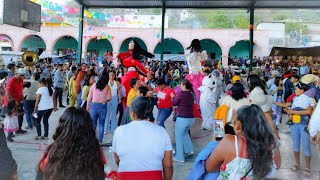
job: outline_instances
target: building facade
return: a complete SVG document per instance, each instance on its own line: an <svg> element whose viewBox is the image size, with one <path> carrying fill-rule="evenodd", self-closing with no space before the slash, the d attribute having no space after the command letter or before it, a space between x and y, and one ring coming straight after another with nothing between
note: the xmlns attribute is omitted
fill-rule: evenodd
<svg viewBox="0 0 320 180"><path fill-rule="evenodd" d="M217 59L221 57L225 66L228 61L228 56L248 56L249 50L247 46L240 45L242 42L249 43L249 30L243 29L172 29L165 29L164 40L174 40L180 44L181 53L188 54L185 50L191 43L192 39L208 40L219 46L214 48L219 50L212 50L213 55L215 53L215 58ZM71 39L77 44L74 40L78 41L78 29L75 27L66 27L62 26L58 27L46 26L41 26L41 32L37 32L8 25L0 25L0 35L8 37L10 39L11 49L14 51L21 51L26 49L23 46L30 37L38 36L43 41L42 46L45 46L44 50L49 53L53 53L60 48L66 48L69 46L59 47L56 46L64 46L58 41L67 37ZM152 28L141 29L129 28L114 28L94 27L94 31L84 27L82 50L82 57L85 57L88 51L89 43L94 40L97 41L97 33L105 32L111 36L103 40L108 42L109 47L113 52L114 57L120 52L121 46L128 46L126 45L128 38L134 37L141 40L145 45L148 51L153 53L157 51L157 47L160 41L159 37L160 29ZM269 54L269 32L266 30L255 30L254 41L254 56L265 56ZM171 49L176 48L176 46L172 46ZM205 49L210 53L210 49ZM73 45L68 45L75 47L73 42ZM31 44L27 46L33 46Z"/></svg>

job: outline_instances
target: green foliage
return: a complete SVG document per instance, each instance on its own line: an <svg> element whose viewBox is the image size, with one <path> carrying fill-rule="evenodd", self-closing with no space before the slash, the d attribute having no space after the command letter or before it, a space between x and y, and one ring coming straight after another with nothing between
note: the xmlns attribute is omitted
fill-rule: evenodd
<svg viewBox="0 0 320 180"><path fill-rule="evenodd" d="M307 26L299 22L286 22L285 27L285 31L286 33L290 33L292 31L296 31L300 32L300 28L302 30L302 34L306 34L308 31L308 30Z"/></svg>

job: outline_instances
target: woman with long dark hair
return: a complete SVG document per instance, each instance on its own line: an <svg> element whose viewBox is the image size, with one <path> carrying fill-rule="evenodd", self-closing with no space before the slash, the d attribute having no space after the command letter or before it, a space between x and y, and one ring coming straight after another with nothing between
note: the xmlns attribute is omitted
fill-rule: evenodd
<svg viewBox="0 0 320 180"><path fill-rule="evenodd" d="M194 115L193 109L194 101L191 100L195 97L194 96L192 86L192 85L189 80L185 79L181 81L181 92L178 93L176 98L174 98L173 103L172 101L173 106L177 106L177 114L175 130L176 146L176 153L174 159L173 157L173 161L184 162L185 158L184 155L185 153L190 154L194 154L194 151L191 139L188 133L195 120Z"/></svg>
<svg viewBox="0 0 320 180"><path fill-rule="evenodd" d="M37 115L36 122L37 135L38 136L33 139L38 140L48 139L49 131L49 123L48 121L50 116L52 112L54 107L53 102L53 93L52 86L50 83L49 84L45 78L43 78L39 81L40 86L36 93L37 97L33 113ZM40 123L42 119L43 117L44 131L44 136L41 136L41 125Z"/></svg>
<svg viewBox="0 0 320 180"><path fill-rule="evenodd" d="M82 180L104 180L104 164L106 164L106 160L102 150L101 149L94 130L91 118L88 112L81 108L69 107L62 115L59 120L59 124L53 137L54 142L47 147L38 165L37 180L49 180L53 179L58 180L69 180L73 179Z"/></svg>
<svg viewBox="0 0 320 180"><path fill-rule="evenodd" d="M158 180L163 179L167 180L172 179L173 172L172 157L172 147L169 135L168 134L165 129L149 121L148 118L152 112L150 110L150 104L146 98L142 96L137 96L132 101L130 109L130 115L132 122L117 128L114 134L112 146L112 150L114 154L115 161L118 165L118 179L128 179L132 180L149 179ZM140 150L136 150L138 146Z"/></svg>
<svg viewBox="0 0 320 180"><path fill-rule="evenodd" d="M108 107L106 119L105 128L105 135L108 131L110 126L110 128L112 134L115 130L117 126L116 118L118 105L119 104L121 103L121 94L120 89L121 85L120 84L116 79L116 75L115 71L109 71L109 80L108 84L110 88L111 92L111 99L109 103L108 101Z"/></svg>
<svg viewBox="0 0 320 180"><path fill-rule="evenodd" d="M110 88L108 84L109 78L108 73L103 73L99 79L97 83L93 84L90 88L89 94L87 100L87 111L89 112L93 122L93 126L95 130L96 129L99 119L99 124L98 139L101 144L102 142L104 133L105 117L106 119L107 109L107 102L111 100L111 92Z"/></svg>
<svg viewBox="0 0 320 180"><path fill-rule="evenodd" d="M207 159L205 165L207 171L212 172L220 170L220 174L218 179L231 179L236 180L244 178L255 179L261 179L267 176L272 171L273 163L273 158L276 159L280 157L273 157L273 152L277 147L275 138L269 125L265 119L265 115L259 106L255 105L245 106L240 108L234 116L234 129L236 136L226 134L225 136Z"/></svg>
<svg viewBox="0 0 320 180"><path fill-rule="evenodd" d="M266 88L266 84L262 81L258 75L252 74L248 76L249 95L249 99L252 104L255 104L259 106L265 114L267 122L268 122L274 133L276 137L280 138L279 137L278 133L273 123L272 118L272 112L271 108L273 101L273 97L269 95L268 94Z"/></svg>
<svg viewBox="0 0 320 180"><path fill-rule="evenodd" d="M95 82L94 78L96 78L90 74L87 74L84 79L84 83L82 89L82 97L81 95L82 102L81 107L85 109L87 108L87 99L89 94L90 88L94 83Z"/></svg>

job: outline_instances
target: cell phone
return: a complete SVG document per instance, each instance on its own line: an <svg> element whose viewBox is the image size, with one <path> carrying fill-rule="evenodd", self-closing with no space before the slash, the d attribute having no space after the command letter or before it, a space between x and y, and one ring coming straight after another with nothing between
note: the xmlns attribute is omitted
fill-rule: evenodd
<svg viewBox="0 0 320 180"><path fill-rule="evenodd" d="M37 113L34 113L33 116L34 118L38 118L38 117Z"/></svg>
<svg viewBox="0 0 320 180"><path fill-rule="evenodd" d="M224 137L225 133L224 125L222 120L214 120L213 127L212 126L213 132L213 136L215 136L217 141L221 141Z"/></svg>

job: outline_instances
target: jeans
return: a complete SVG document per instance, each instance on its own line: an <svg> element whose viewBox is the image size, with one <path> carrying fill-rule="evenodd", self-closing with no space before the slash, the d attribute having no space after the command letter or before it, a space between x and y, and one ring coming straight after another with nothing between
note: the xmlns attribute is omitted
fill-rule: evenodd
<svg viewBox="0 0 320 180"><path fill-rule="evenodd" d="M24 112L26 116L27 124L28 122L28 127L31 128L35 125L36 121L36 120L33 116L32 114L34 109L36 100L24 100L24 104L23 102L24 108Z"/></svg>
<svg viewBox="0 0 320 180"><path fill-rule="evenodd" d="M124 112L124 106L122 101L119 105L118 103L118 107L117 112L119 112L119 117L117 125L120 126L121 124L122 119Z"/></svg>
<svg viewBox="0 0 320 180"><path fill-rule="evenodd" d="M106 121L105 126L105 130L103 131L107 132L109 130L110 122L111 124L111 132L114 132L116 128L116 117L118 105L118 96L112 96L111 101L108 102L107 107L108 107L107 110Z"/></svg>
<svg viewBox="0 0 320 180"><path fill-rule="evenodd" d="M161 127L165 128L164 123L171 114L173 110L172 106L171 108L159 108L158 111L157 121L158 125L163 126Z"/></svg>
<svg viewBox="0 0 320 180"><path fill-rule="evenodd" d="M151 112L149 116L149 120L152 121L156 120L155 119L153 115L153 112L154 106L157 106L157 99L151 98L151 104L150 108Z"/></svg>
<svg viewBox="0 0 320 180"><path fill-rule="evenodd" d="M63 105L62 100L63 92L63 88L61 88L55 87L54 90L55 88L54 96L54 100L56 103L58 98L59 100L59 106L62 106Z"/></svg>
<svg viewBox="0 0 320 180"><path fill-rule="evenodd" d="M302 144L303 149L305 157L306 156L311 156L311 152L310 137L309 133L305 131L305 127L307 127L307 125L295 124L294 124L290 127L291 133L291 134L293 142L293 151L296 152L300 152L300 144Z"/></svg>
<svg viewBox="0 0 320 180"><path fill-rule="evenodd" d="M41 125L40 123L42 118L43 118L44 132L44 137L48 137L49 125L48 121L51 114L53 110L54 109L49 109L47 110L38 110L37 113L38 118L36 119L36 123L37 135L40 136L41 136Z"/></svg>
<svg viewBox="0 0 320 180"><path fill-rule="evenodd" d="M92 102L90 106L90 116L93 122L94 129L96 130L98 121L99 119L99 124L98 137L99 143L102 143L104 133L105 117L106 119L107 109L107 104L100 103L96 103Z"/></svg>
<svg viewBox="0 0 320 180"><path fill-rule="evenodd" d="M175 158L178 160L183 161L185 160L184 155L184 153L194 153L194 151L192 143L190 136L188 132L193 124L195 120L195 118L189 118L177 117L176 122L175 130L176 146L176 151Z"/></svg>

